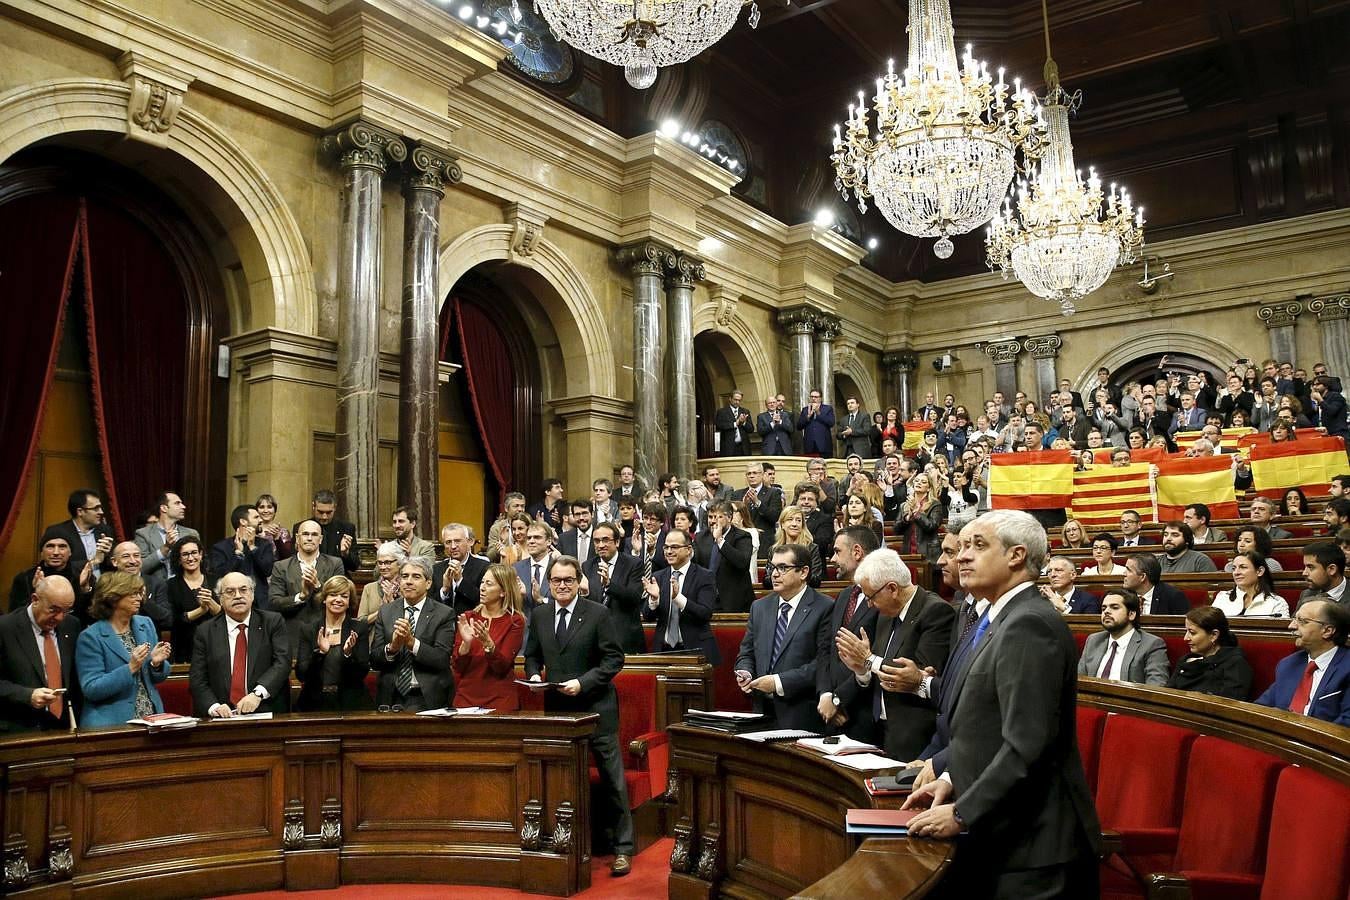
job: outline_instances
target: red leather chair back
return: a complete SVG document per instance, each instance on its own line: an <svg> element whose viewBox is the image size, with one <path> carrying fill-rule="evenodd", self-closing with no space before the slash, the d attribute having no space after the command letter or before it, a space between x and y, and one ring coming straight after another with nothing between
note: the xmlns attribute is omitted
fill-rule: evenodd
<svg viewBox="0 0 1350 900"><path fill-rule="evenodd" d="M1078 747L1090 789L1095 795L1097 788L1098 767L1100 758L1102 734L1107 715L1104 711L1090 707L1081 706L1077 708L1076 720Z"/></svg>
<svg viewBox="0 0 1350 900"><path fill-rule="evenodd" d="M1266 843L1277 780L1286 763L1278 758L1215 737L1201 736L1195 740L1190 751L1181 828L1173 869L1182 872L1190 870L1215 873L1260 875L1265 866Z"/></svg>
<svg viewBox="0 0 1350 900"><path fill-rule="evenodd" d="M1261 900L1345 900L1350 889L1350 864L1346 863L1345 848L1350 845L1350 787L1306 768L1288 766L1280 773L1272 811Z"/></svg>
<svg viewBox="0 0 1350 900"><path fill-rule="evenodd" d="M1129 716L1114 714L1108 716L1103 730L1096 803L1103 828L1115 830L1134 829L1177 828L1181 819L1186 769L1190 747L1196 737L1196 733L1168 725Z"/></svg>

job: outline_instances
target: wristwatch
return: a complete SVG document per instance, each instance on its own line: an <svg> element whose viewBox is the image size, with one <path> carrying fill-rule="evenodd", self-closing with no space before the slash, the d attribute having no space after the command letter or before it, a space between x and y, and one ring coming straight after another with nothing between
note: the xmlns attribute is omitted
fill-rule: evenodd
<svg viewBox="0 0 1350 900"><path fill-rule="evenodd" d="M952 812L953 818L961 829L964 830L966 824L964 819L959 812L959 811L953 804Z"/></svg>
<svg viewBox="0 0 1350 900"><path fill-rule="evenodd" d="M841 706L841 701L839 697L836 693L832 693L830 697L832 704L837 708Z"/></svg>

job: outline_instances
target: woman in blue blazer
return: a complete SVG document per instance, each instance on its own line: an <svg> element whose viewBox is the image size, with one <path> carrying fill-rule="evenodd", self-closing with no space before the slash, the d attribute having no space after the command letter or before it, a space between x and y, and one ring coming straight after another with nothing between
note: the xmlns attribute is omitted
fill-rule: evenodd
<svg viewBox="0 0 1350 900"><path fill-rule="evenodd" d="M142 578L123 572L110 572L101 576L95 588L91 613L97 621L81 633L76 646L76 670L85 699L80 727L90 728L124 724L131 719L162 712L163 706L155 684L167 678L170 670L171 645L159 641L152 619L138 614L145 594Z"/></svg>

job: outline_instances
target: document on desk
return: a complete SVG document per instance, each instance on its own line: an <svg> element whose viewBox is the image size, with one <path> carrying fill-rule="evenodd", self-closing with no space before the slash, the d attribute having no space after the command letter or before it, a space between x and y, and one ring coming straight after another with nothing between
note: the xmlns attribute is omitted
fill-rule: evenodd
<svg viewBox="0 0 1350 900"><path fill-rule="evenodd" d="M240 714L238 713L227 718L217 718L212 721L225 722L251 722L256 721L269 720L273 718L273 712L260 712L262 713Z"/></svg>
<svg viewBox="0 0 1350 900"><path fill-rule="evenodd" d="M686 711L686 716L731 721L744 720L762 718L764 714L752 712L713 710L704 710L691 708Z"/></svg>
<svg viewBox="0 0 1350 900"><path fill-rule="evenodd" d="M797 741L797 746L817 752L827 756L838 756L867 753L876 755L882 750L877 746L852 739L845 735L840 735L828 737L821 737L815 734L806 734L803 738Z"/></svg>
<svg viewBox="0 0 1350 900"><path fill-rule="evenodd" d="M472 706L463 708L447 707L419 711L415 715L433 717L444 717L486 715L492 713L494 709L483 707Z"/></svg>
<svg viewBox="0 0 1350 900"><path fill-rule="evenodd" d="M556 689L560 687L559 683L540 681L532 681L525 679L516 679L515 683L536 692L540 692L551 689Z"/></svg>
<svg viewBox="0 0 1350 900"><path fill-rule="evenodd" d="M755 742L764 743L784 741L794 741L806 737L814 736L814 732L794 729L779 729L736 734L736 737Z"/></svg>
<svg viewBox="0 0 1350 900"><path fill-rule="evenodd" d="M872 809L849 809L846 814L846 833L894 836L903 836L907 834L909 821L924 810L917 809L907 810Z"/></svg>
<svg viewBox="0 0 1350 900"><path fill-rule="evenodd" d="M873 753L857 753L838 756L831 756L827 757L830 761L842 766L859 771L904 770L908 763Z"/></svg>

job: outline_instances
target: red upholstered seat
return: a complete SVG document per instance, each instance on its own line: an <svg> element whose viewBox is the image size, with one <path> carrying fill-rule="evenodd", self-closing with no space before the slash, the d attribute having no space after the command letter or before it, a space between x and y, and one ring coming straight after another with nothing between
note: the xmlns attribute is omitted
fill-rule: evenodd
<svg viewBox="0 0 1350 900"><path fill-rule="evenodd" d="M1345 850L1350 844L1350 787L1311 770L1289 765L1280 774L1275 794L1266 853L1265 878L1260 895L1261 900L1344 900L1350 892L1350 868L1345 859Z"/></svg>
<svg viewBox="0 0 1350 900"><path fill-rule="evenodd" d="M1196 587L1184 586L1179 588L1186 599L1191 608L1202 606L1209 605L1210 601L1210 590L1206 587Z"/></svg>
<svg viewBox="0 0 1350 900"><path fill-rule="evenodd" d="M1104 711L1090 707L1079 706L1076 713L1077 739L1078 747L1090 789L1095 794L1097 786L1098 767L1100 756L1102 733L1107 716Z"/></svg>
<svg viewBox="0 0 1350 900"><path fill-rule="evenodd" d="M716 624L713 629L721 657L721 662L714 670L714 702L717 710L750 711L754 708L751 698L740 690L735 681L734 667L746 626L739 624Z"/></svg>
<svg viewBox="0 0 1350 900"><path fill-rule="evenodd" d="M1181 817L1188 755L1195 733L1168 725L1111 713L1104 726L1098 771L1096 803L1103 828L1120 833L1125 858L1165 853L1168 860L1175 851Z"/></svg>
<svg viewBox="0 0 1350 900"><path fill-rule="evenodd" d="M1279 662L1295 650L1291 637L1281 636L1256 640L1248 635L1239 639L1240 646L1253 672L1252 698L1257 697L1274 682L1276 669Z"/></svg>
<svg viewBox="0 0 1350 900"><path fill-rule="evenodd" d="M194 715L188 677L182 676L173 676L160 683L157 687L165 712L188 716Z"/></svg>
<svg viewBox="0 0 1350 900"><path fill-rule="evenodd" d="M1089 633L1084 631L1074 631L1073 636L1077 646L1077 654L1081 656Z"/></svg>

